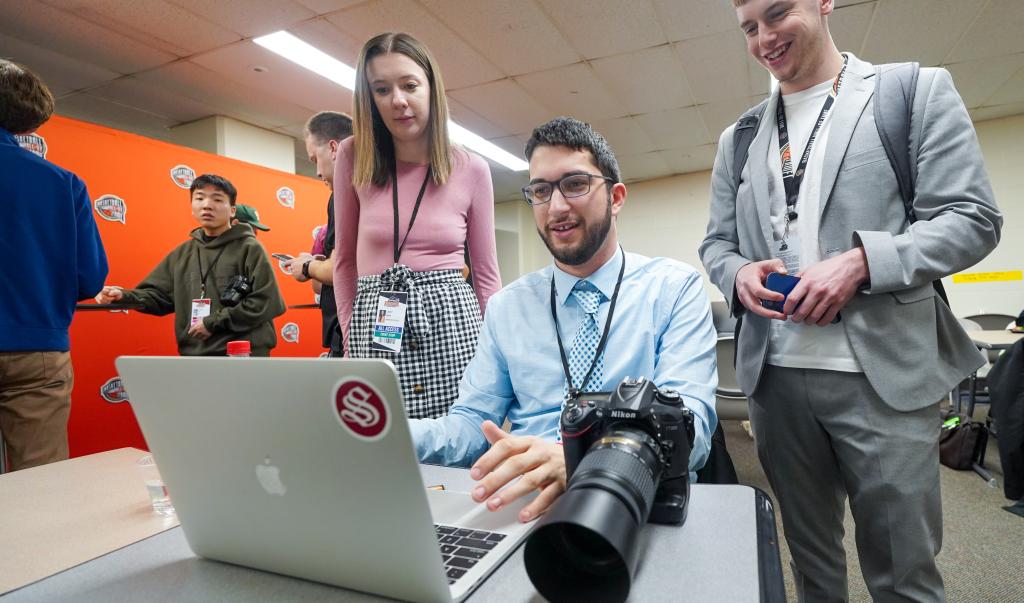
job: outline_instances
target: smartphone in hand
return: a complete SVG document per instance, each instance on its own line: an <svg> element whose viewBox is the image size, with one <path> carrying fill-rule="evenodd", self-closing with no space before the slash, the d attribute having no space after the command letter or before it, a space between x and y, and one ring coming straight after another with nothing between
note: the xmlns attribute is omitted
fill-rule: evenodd
<svg viewBox="0 0 1024 603"><path fill-rule="evenodd" d="M779 301L761 300L761 304L764 308L784 314L783 308L788 296L800 281L799 277L773 272L767 276L765 283L765 287L770 290L778 292L784 295L783 299ZM838 323L842 318L839 312L830 324Z"/></svg>
<svg viewBox="0 0 1024 603"><path fill-rule="evenodd" d="M799 282L800 278L786 274L771 272L767 277L765 283L765 287L770 290L783 294L783 299L779 301L766 300L762 299L761 302L762 307L774 311L782 313L785 302L789 294L796 286Z"/></svg>
<svg viewBox="0 0 1024 603"><path fill-rule="evenodd" d="M289 261L295 258L291 255L280 253L272 253L271 256L281 261Z"/></svg>

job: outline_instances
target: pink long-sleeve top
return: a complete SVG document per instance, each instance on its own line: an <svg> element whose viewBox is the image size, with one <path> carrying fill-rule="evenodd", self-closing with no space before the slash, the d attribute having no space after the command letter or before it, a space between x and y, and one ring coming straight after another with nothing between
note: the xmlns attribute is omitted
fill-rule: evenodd
<svg viewBox="0 0 1024 603"><path fill-rule="evenodd" d="M412 231L408 227L416 198L427 172L427 166L397 162L399 221L399 243L409 233L399 261L415 271L460 269L464 266L463 248L467 244L472 263L473 284L482 314L485 310L487 301L501 286L496 254L493 190L488 164L481 157L460 149L455 149L453 167L447 183L441 187L428 182ZM354 188L352 184L353 156L353 138L347 138L340 146L335 166L335 211L336 241L334 271L334 290L346 354L349 329L358 277L379 274L392 265L394 236L392 185Z"/></svg>

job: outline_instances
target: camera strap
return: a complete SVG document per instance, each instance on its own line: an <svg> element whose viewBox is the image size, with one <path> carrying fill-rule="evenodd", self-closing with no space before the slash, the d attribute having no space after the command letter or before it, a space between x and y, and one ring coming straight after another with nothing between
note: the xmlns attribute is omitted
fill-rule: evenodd
<svg viewBox="0 0 1024 603"><path fill-rule="evenodd" d="M563 369L568 385L568 395L571 397L585 390L606 345L613 317L617 299L624 275L626 258L620 244L619 250L622 257L622 261L613 293L610 302L609 309L602 334L588 371L578 388L574 388L567 356L560 335L556 307L556 288L554 274L552 275L550 291L550 308L553 321Z"/></svg>
<svg viewBox="0 0 1024 603"><path fill-rule="evenodd" d="M393 258L394 264L398 264L401 252L404 247L412 228L416 218L429 180L431 176L431 168L428 167L422 184L416 199L413 211L410 218L408 228L404 238L399 244L399 217L398 190L397 169L392 175L394 236L393 241Z"/></svg>
<svg viewBox="0 0 1024 603"><path fill-rule="evenodd" d="M200 298L206 298L206 282L220 258L226 249L226 247L222 247L209 266L206 272L203 271L199 246L196 246L196 251L197 261L201 284L201 289Z"/></svg>

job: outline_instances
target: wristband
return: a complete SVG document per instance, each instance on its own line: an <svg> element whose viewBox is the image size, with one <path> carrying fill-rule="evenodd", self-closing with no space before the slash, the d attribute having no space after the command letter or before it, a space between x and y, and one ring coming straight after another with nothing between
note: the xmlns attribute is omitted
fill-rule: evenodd
<svg viewBox="0 0 1024 603"><path fill-rule="evenodd" d="M312 259L306 261L302 264L301 273L306 279L311 278L309 272L309 267Z"/></svg>

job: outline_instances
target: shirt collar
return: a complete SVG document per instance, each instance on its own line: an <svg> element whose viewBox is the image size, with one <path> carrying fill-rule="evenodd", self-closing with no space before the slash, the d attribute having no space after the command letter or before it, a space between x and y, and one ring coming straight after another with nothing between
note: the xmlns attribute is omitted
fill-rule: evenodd
<svg viewBox="0 0 1024 603"><path fill-rule="evenodd" d="M15 146L19 146L17 141L14 135L2 128L0 128L0 143L10 144Z"/></svg>
<svg viewBox="0 0 1024 603"><path fill-rule="evenodd" d="M560 269L557 265L553 265L553 272L556 288L557 299L560 304L564 305L576 284L579 280L586 280L592 284L604 294L605 298L610 300L614 292L619 271L625 259L624 251L619 247L613 257L592 274L582 278L571 275Z"/></svg>

